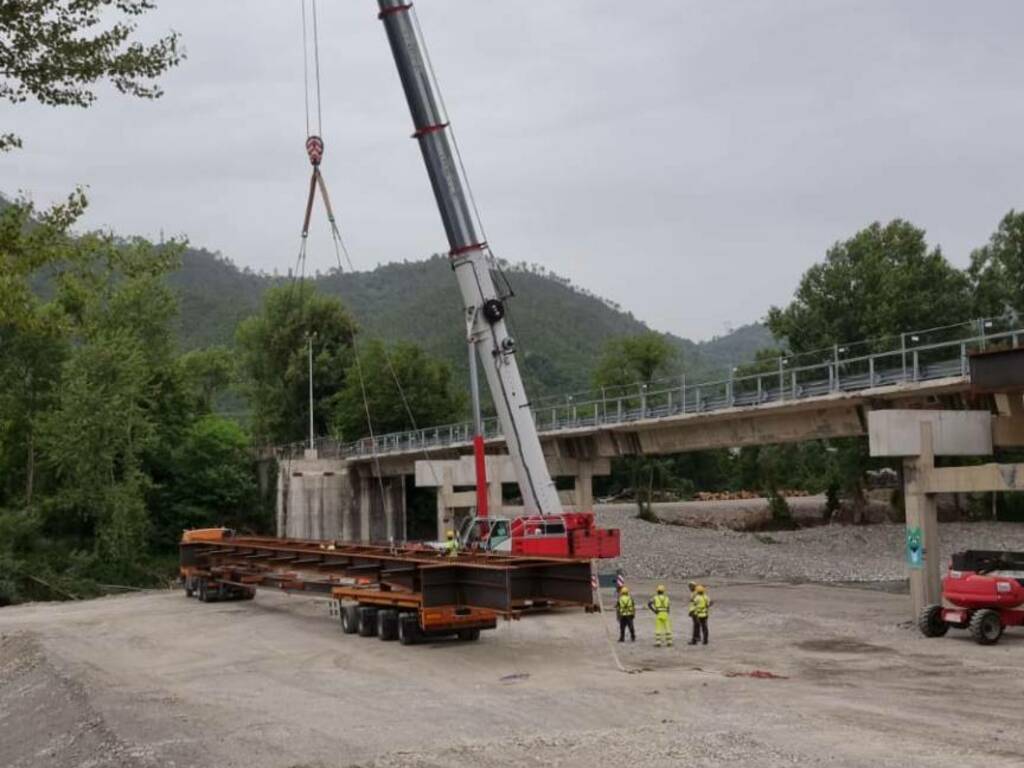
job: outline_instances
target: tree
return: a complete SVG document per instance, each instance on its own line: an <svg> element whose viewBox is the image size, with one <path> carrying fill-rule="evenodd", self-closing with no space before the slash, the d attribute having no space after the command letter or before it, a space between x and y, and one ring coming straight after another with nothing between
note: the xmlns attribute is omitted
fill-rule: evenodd
<svg viewBox="0 0 1024 768"><path fill-rule="evenodd" d="M269 524L259 503L254 460L249 437L237 423L219 416L204 415L191 424L180 443L174 447L170 473L154 497L152 543L157 550L166 550L177 544L183 528L219 526L223 525L253 532L265 532Z"/></svg>
<svg viewBox="0 0 1024 768"><path fill-rule="evenodd" d="M996 232L992 235L988 244L972 252L969 273L974 286L976 313L979 317L991 317L1001 315L1009 310L1024 316L1024 213L1011 210L1002 219Z"/></svg>
<svg viewBox="0 0 1024 768"><path fill-rule="evenodd" d="M601 387L622 386L639 383L648 385L659 375L668 375L677 361L677 353L664 335L654 332L648 332L637 335L615 338L606 343L599 360L594 376L596 385Z"/></svg>
<svg viewBox="0 0 1024 768"><path fill-rule="evenodd" d="M252 409L254 438L265 443L284 443L302 440L308 429L308 388L309 384L307 341L312 333L315 432L321 435L328 433L332 417L332 400L345 384L355 326L355 322L337 299L319 294L301 282L271 288L266 292L260 312L242 322L236 333L243 390L248 395Z"/></svg>
<svg viewBox="0 0 1024 768"><path fill-rule="evenodd" d="M53 0L5 0L0 4L0 99L19 104L31 97L46 105L88 107L97 99L94 86L102 81L109 81L119 92L141 98L157 98L163 93L154 80L183 59L179 35L173 32L148 45L132 40L137 28L136 19L155 7L153 0ZM20 138L13 134L0 134L0 152L22 145Z"/></svg>
<svg viewBox="0 0 1024 768"><path fill-rule="evenodd" d="M429 356L420 348L410 342L399 342L390 349L381 341L373 340L362 345L359 351L359 371L353 361L347 373L345 383L333 404L335 430L346 440L368 436L370 432L367 416L368 409L374 433L378 434L420 427L429 427L453 422L464 415L467 395L455 386L450 368L446 362Z"/></svg>
<svg viewBox="0 0 1024 768"><path fill-rule="evenodd" d="M192 350L180 356L177 361L185 386L192 401L191 407L195 412L204 414L212 412L215 398L235 381L235 357L232 351L225 347L217 346L202 349Z"/></svg>
<svg viewBox="0 0 1024 768"><path fill-rule="evenodd" d="M813 266L804 273L793 301L785 308L771 307L767 319L768 328L795 353L805 353L839 344L896 336L903 332L945 325L970 319L972 305L969 282L966 275L949 264L937 247L929 251L925 239L925 232L898 218L884 226L877 222L829 249L823 263Z"/></svg>
<svg viewBox="0 0 1024 768"><path fill-rule="evenodd" d="M648 385L660 374L668 374L677 357L677 353L664 336L654 332L647 332L639 335L615 338L606 342L594 374L595 384L600 387L623 387L636 384ZM673 471L674 467L672 461L641 456L622 458L614 469L623 469L628 477L637 507L637 517L648 522L656 522L657 518L651 506L656 491L676 483L678 479Z"/></svg>

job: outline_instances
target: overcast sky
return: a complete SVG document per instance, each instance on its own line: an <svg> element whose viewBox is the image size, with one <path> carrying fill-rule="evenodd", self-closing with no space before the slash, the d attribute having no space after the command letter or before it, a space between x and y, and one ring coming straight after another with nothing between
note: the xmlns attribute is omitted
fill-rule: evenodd
<svg viewBox="0 0 1024 768"><path fill-rule="evenodd" d="M904 216L923 228L957 266L989 236L1006 210L1024 207L1024 2L834 0L719 2L688 0L418 0L417 7L492 246L503 259L540 263L626 308L655 328L701 339L763 317L769 305L787 302L802 272L822 257L827 247L873 221ZM182 33L189 59L162 80L167 94L155 103L107 93L89 111L4 105L0 129L21 132L26 148L0 158L0 191L24 191L41 205L62 197L76 184L88 185L92 206L86 225L151 236L178 234L254 269L285 272L294 262L309 166L305 157L300 0L163 0L143 23L146 37L172 27ZM358 269L447 249L388 46L372 0L319 0L326 155L323 168ZM334 263L323 226L311 234L309 265L326 272Z"/></svg>

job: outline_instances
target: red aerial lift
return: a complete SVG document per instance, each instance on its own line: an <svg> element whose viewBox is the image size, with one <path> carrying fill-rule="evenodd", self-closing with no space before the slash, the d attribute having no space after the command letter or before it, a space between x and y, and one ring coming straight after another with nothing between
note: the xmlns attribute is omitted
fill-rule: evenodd
<svg viewBox="0 0 1024 768"><path fill-rule="evenodd" d="M950 627L968 630L978 644L988 645L997 643L1006 627L1024 625L1024 553L992 551L969 550L953 554L950 567L942 583L942 604L926 606L918 620L919 630L927 637L939 637L945 635Z"/></svg>

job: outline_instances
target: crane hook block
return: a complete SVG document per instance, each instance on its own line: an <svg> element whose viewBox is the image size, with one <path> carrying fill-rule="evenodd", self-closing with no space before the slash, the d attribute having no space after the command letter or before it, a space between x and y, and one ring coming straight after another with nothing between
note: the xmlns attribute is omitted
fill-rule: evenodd
<svg viewBox="0 0 1024 768"><path fill-rule="evenodd" d="M501 300L497 299L490 299L485 301L482 307L482 311L485 318L491 325L503 319L505 315L505 308Z"/></svg>
<svg viewBox="0 0 1024 768"><path fill-rule="evenodd" d="M318 136L312 135L307 138L305 145L311 164L315 167L320 165L323 156L324 148L324 141Z"/></svg>

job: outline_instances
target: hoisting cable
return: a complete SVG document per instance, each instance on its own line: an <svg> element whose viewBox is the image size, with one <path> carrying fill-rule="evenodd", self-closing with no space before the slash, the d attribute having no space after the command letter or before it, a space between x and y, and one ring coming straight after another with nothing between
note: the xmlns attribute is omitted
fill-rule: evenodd
<svg viewBox="0 0 1024 768"><path fill-rule="evenodd" d="M328 220L336 255L339 271L344 273L346 263L350 274L354 273L355 269L350 253L338 226L322 174L316 173L316 179L327 214ZM407 417L414 432L418 430L415 417L404 389L394 367L390 354L385 343L382 347L386 366L394 382ZM421 444L421 451L437 488L441 488L440 478L425 446ZM364 385L360 372L360 386ZM378 454L374 452L375 459L379 462ZM371 442L375 439L371 429ZM357 353L357 370L359 363ZM364 402L366 398L364 386ZM367 417L369 423L369 411Z"/></svg>
<svg viewBox="0 0 1024 768"><path fill-rule="evenodd" d="M316 194L319 189L331 224L332 234L337 232L326 186L320 170L325 145L321 137L322 125L321 86L318 33L318 19L316 0L310 0L312 23L312 41L314 65L314 90L316 113L316 133L312 133L309 74L309 38L306 8L306 0L301 0L303 51L304 97L307 138L304 145L312 168L301 232L299 253L297 258L296 273L300 275L300 306L302 297L301 286L304 280L307 245L312 213ZM353 332L351 340L355 361L356 372L371 442L375 444L375 439L369 402L358 346L357 333ZM386 506L386 497L379 455L374 452L374 467L379 486L382 505Z"/></svg>

